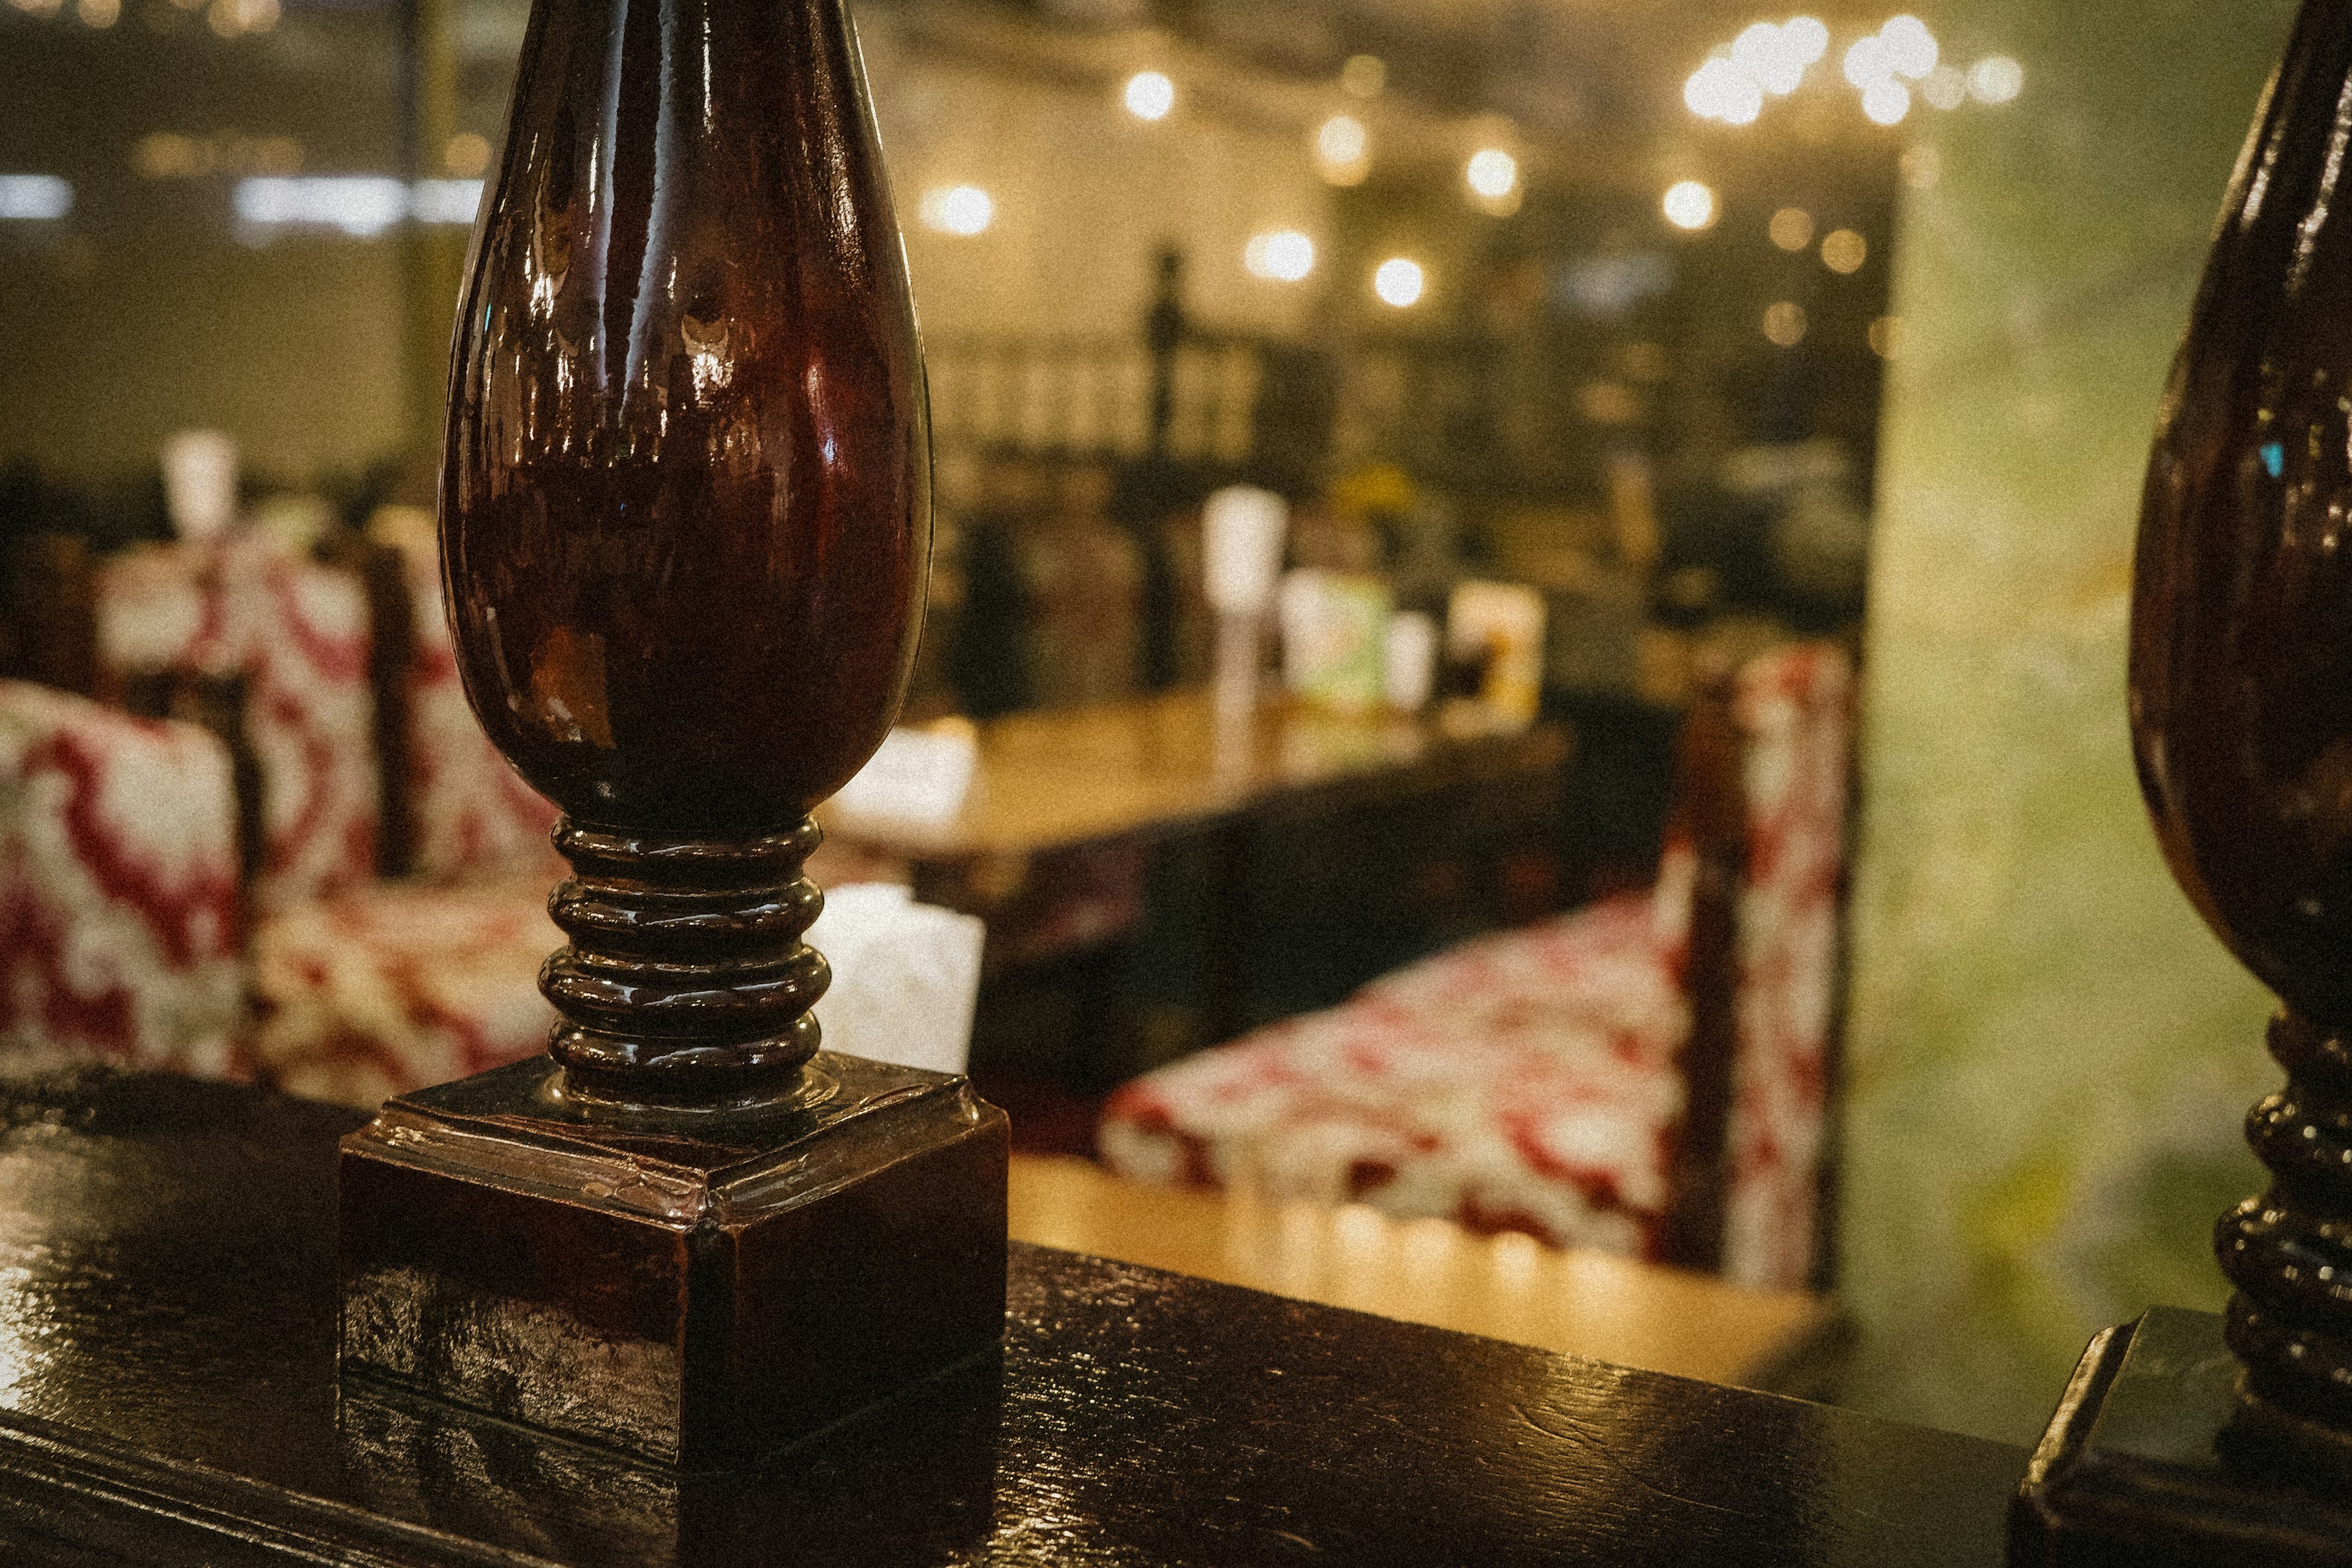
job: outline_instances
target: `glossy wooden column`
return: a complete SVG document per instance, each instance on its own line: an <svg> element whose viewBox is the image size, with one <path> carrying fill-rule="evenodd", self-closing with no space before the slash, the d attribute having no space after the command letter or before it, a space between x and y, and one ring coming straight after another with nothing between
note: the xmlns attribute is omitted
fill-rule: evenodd
<svg viewBox="0 0 2352 1568"><path fill-rule="evenodd" d="M2223 1217L2215 1235L2221 1268L2236 1289L2225 1328L2235 1374L2209 1328L2158 1312L2101 1336L2086 1355L2021 1496L2013 1562L2352 1563L2352 1519L2335 1506L2352 1477L2352 215L2341 212L2347 104L2352 104L2352 2L2307 0L2230 186L2188 334L2164 395L2145 495L2135 574L2129 710L2140 783L2169 866L2200 915L2284 1005L2269 1039L2288 1083L2251 1112L2247 1134L2272 1183Z"/></svg>
<svg viewBox="0 0 2352 1568"><path fill-rule="evenodd" d="M2352 234L2334 210L2342 165L2342 105L2352 88L2352 4L2312 0L2241 161L2186 341L2168 386L2146 491L2136 570L2130 676L2133 728L2140 781L2168 862L2200 914L2284 1005L2269 1040L2290 1081L2252 1110L2248 1135L2273 1177L2270 1190L2224 1216L2216 1237L2221 1266L2240 1291L2230 1312L2231 1344L2245 1363L2246 1417L2261 1424L2306 1426L2312 1456L2351 1475L2352 1400L2342 1379L2352 1371L2352 1076L2344 1038L2352 1023L2352 552L2341 552L2352 487Z"/></svg>
<svg viewBox="0 0 2352 1568"><path fill-rule="evenodd" d="M731 1464L995 1343L1003 1305L1005 1121L961 1079L824 1054L812 1009L829 973L802 938L823 902L801 868L820 837L808 815L874 752L899 706L919 633L931 532L927 409L911 303L853 35L840 0L534 0L502 163L477 238L453 362L441 517L446 588L465 688L495 743L564 814L554 840L574 868L550 907L569 939L541 978L559 1016L549 1057L398 1099L343 1145L342 1367L688 1468Z"/></svg>

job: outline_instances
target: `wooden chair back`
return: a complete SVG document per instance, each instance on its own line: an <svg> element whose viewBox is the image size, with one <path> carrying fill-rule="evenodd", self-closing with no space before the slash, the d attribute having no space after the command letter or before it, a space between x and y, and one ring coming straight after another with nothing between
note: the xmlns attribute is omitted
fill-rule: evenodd
<svg viewBox="0 0 2352 1568"><path fill-rule="evenodd" d="M382 876L403 876L415 869L418 835L411 788L413 725L409 680L415 652L415 605L402 549L355 530L337 529L322 542L317 552L322 561L356 574L367 596L370 629L369 679L373 705L373 735L381 796L377 864Z"/></svg>
<svg viewBox="0 0 2352 1568"><path fill-rule="evenodd" d="M97 696L100 678L97 633L94 562L86 541L72 534L37 533L11 541L0 563L0 676L29 680L84 696Z"/></svg>
<svg viewBox="0 0 2352 1568"><path fill-rule="evenodd" d="M1836 1098L1841 1074L1848 808L1853 755L1849 658L1827 644L1774 649L1735 672L1727 665L1706 672L1679 739L1664 884L1687 879L1689 908L1682 980L1691 1022L1679 1063L1685 1104L1669 1164L1669 1203L1660 1243L1665 1260L1693 1268L1794 1280L1808 1258L1814 1285L1829 1283L1837 1149ZM1822 961L1832 966L1827 977L1804 978Z"/></svg>
<svg viewBox="0 0 2352 1568"><path fill-rule="evenodd" d="M1663 1249L1665 1261L1711 1273L1720 1267L1729 1169L1727 1137L1735 1065L1738 1052L1738 905L1748 850L1742 773L1745 749L1733 710L1733 673L1727 663L1705 673L1678 737L1666 853L1692 857L1690 907L1682 982L1690 1012L1690 1027L1680 1058L1685 1106L1672 1158Z"/></svg>

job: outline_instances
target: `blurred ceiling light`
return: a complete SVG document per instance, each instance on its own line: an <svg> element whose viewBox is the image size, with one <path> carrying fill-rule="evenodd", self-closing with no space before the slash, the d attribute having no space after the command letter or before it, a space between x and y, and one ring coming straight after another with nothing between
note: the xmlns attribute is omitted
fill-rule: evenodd
<svg viewBox="0 0 2352 1568"><path fill-rule="evenodd" d="M86 26L98 29L104 29L113 26L121 15L121 0L78 0L76 10L77 17Z"/></svg>
<svg viewBox="0 0 2352 1568"><path fill-rule="evenodd" d="M1894 74L1916 81L1928 75L1938 63L1939 45L1930 30L1916 16L1897 15L1883 25L1878 36L1885 46L1887 62Z"/></svg>
<svg viewBox="0 0 2352 1568"><path fill-rule="evenodd" d="M1423 270L1418 263L1403 258L1392 258L1381 262L1374 273L1373 289L1378 298L1390 306L1402 309L1412 306L1422 298L1426 281Z"/></svg>
<svg viewBox="0 0 2352 1568"><path fill-rule="evenodd" d="M938 232L970 237L987 231L993 220L993 199L984 188L970 184L924 190L919 204L919 217L925 226Z"/></svg>
<svg viewBox="0 0 2352 1568"><path fill-rule="evenodd" d="M1258 278L1283 282L1300 282L1312 272L1316 258L1314 243L1307 234L1291 228L1258 234L1248 241L1244 249L1244 268Z"/></svg>
<svg viewBox="0 0 2352 1568"><path fill-rule="evenodd" d="M232 202L239 220L263 227L326 227L362 238L381 234L406 217L435 224L471 224L479 205L484 182L477 180L428 180L416 182L413 188L390 176L349 175L299 177L260 176L239 179L232 190Z"/></svg>
<svg viewBox="0 0 2352 1568"><path fill-rule="evenodd" d="M1967 76L1951 65L1939 65L1921 80L1917 89L1921 98L1936 110L1948 110L1959 107L1968 98Z"/></svg>
<svg viewBox="0 0 2352 1568"><path fill-rule="evenodd" d="M212 0L205 13L207 25L221 37L229 38L247 34L267 32L274 28L279 19L279 0Z"/></svg>
<svg viewBox="0 0 2352 1568"><path fill-rule="evenodd" d="M467 178L478 178L487 173L493 150L487 139L478 133L467 132L453 135L445 146L442 161L444 169L451 174Z"/></svg>
<svg viewBox="0 0 2352 1568"><path fill-rule="evenodd" d="M60 7L61 0L9 0L15 9L37 17L47 17L55 15Z"/></svg>
<svg viewBox="0 0 2352 1568"><path fill-rule="evenodd" d="M1895 72L1892 53L1885 40L1876 34L1859 38L1849 47L1843 58L1843 75L1852 86L1865 90L1876 82L1890 79Z"/></svg>
<svg viewBox="0 0 2352 1568"><path fill-rule="evenodd" d="M1318 131L1317 146L1318 157L1327 163L1349 163L1362 161L1368 153L1369 141L1367 130L1361 121L1349 115L1334 115L1324 121Z"/></svg>
<svg viewBox="0 0 2352 1568"><path fill-rule="evenodd" d="M1879 125L1891 126L1900 122L1908 113L1911 104L1911 90L1903 83L1890 78L1873 82L1863 90L1862 106L1867 118Z"/></svg>
<svg viewBox="0 0 2352 1568"><path fill-rule="evenodd" d="M1832 271L1843 275L1850 275L1859 270L1867 258L1868 246L1864 237L1856 231L1841 228L1824 237L1821 249L1822 260Z"/></svg>
<svg viewBox="0 0 2352 1568"><path fill-rule="evenodd" d="M1349 58L1341 68L1340 83L1343 90L1359 99L1370 100L1380 96L1387 85L1385 62L1379 57L1368 54L1359 54Z"/></svg>
<svg viewBox="0 0 2352 1568"><path fill-rule="evenodd" d="M1704 63L1685 82L1684 95L1686 106L1696 116L1735 125L1751 124L1759 117L1764 102L1764 89L1730 59L1719 57Z"/></svg>
<svg viewBox="0 0 2352 1568"><path fill-rule="evenodd" d="M2004 104L2014 100L2021 91L2024 75L2021 64L2006 56L1992 56L1978 61L1968 72L1968 89L1979 101L1990 105Z"/></svg>
<svg viewBox="0 0 2352 1568"><path fill-rule="evenodd" d="M1689 231L1701 231L1712 226L1717 217L1717 195L1710 187L1696 180L1685 180L1672 185L1664 195L1661 205L1664 215L1675 226Z"/></svg>
<svg viewBox="0 0 2352 1568"><path fill-rule="evenodd" d="M417 181L410 189L408 205L410 216L421 223L471 226L479 209L485 182L479 179L430 179Z"/></svg>
<svg viewBox="0 0 2352 1568"><path fill-rule="evenodd" d="M1328 183L1345 186L1360 184L1369 173L1369 134L1363 123L1353 116L1339 113L1328 119L1318 127L1315 140L1316 157L1320 174Z"/></svg>
<svg viewBox="0 0 2352 1568"><path fill-rule="evenodd" d="M373 236L391 227L407 214L407 192L402 182L390 176L326 176L303 178L256 177L238 181L231 196L237 217L248 223L269 226L329 226L357 237Z"/></svg>
<svg viewBox="0 0 2352 1568"><path fill-rule="evenodd" d="M1802 38L1792 39L1784 27L1760 21L1745 29L1731 45L1730 61L1763 90L1776 96L1787 96L1800 86L1811 60L1802 53Z"/></svg>
<svg viewBox="0 0 2352 1568"><path fill-rule="evenodd" d="M1809 326L1806 314L1802 307L1791 301L1777 301L1768 308L1763 317L1763 332L1769 341L1782 348L1793 348L1804 339Z"/></svg>
<svg viewBox="0 0 2352 1568"><path fill-rule="evenodd" d="M1790 19L1781 28L1785 47L1809 66L1825 58L1831 40L1831 34L1827 26L1818 18L1809 16L1799 16Z"/></svg>
<svg viewBox="0 0 2352 1568"><path fill-rule="evenodd" d="M1826 58L1832 41L1829 27L1817 17L1799 15L1783 23L1757 22L1743 29L1727 49L1719 49L1686 79L1683 88L1685 105L1696 116L1735 125L1748 125L1759 118L1768 97L1788 96L1801 87L1811 66ZM1864 112L1882 124L1893 124L1909 111L1908 83L1936 77L1941 49L1932 32L1917 17L1906 14L1890 17L1876 33L1853 40L1840 59L1844 79L1864 95ZM1938 102L1953 95L1951 81L1938 77L1929 100Z"/></svg>
<svg viewBox="0 0 2352 1568"><path fill-rule="evenodd" d="M1175 102L1175 88L1171 79L1160 71L1147 70L1136 73L1127 79L1122 93L1122 101L1128 111L1138 118L1150 121L1161 121L1171 111Z"/></svg>
<svg viewBox="0 0 2352 1568"><path fill-rule="evenodd" d="M1811 245L1814 231L1814 222L1811 215L1803 209L1792 206L1779 209L1769 221L1769 231L1772 242L1781 250L1792 252L1803 250Z"/></svg>
<svg viewBox="0 0 2352 1568"><path fill-rule="evenodd" d="M74 188L65 178L45 174L0 174L0 220L44 221L63 218L74 205Z"/></svg>
<svg viewBox="0 0 2352 1568"><path fill-rule="evenodd" d="M1900 318L1890 315L1878 318L1872 322L1867 331L1867 341L1872 350L1882 358L1891 360L1898 356L1902 344L1902 322Z"/></svg>
<svg viewBox="0 0 2352 1568"><path fill-rule="evenodd" d="M1475 153L1465 165L1465 176L1469 188L1480 197L1496 200L1508 196L1515 191L1518 182L1518 165L1512 154L1500 149L1487 148Z"/></svg>

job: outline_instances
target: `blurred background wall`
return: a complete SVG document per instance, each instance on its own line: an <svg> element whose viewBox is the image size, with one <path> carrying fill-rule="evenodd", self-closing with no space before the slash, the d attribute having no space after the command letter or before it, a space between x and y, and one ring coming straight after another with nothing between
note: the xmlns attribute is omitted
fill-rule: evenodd
<svg viewBox="0 0 2352 1568"><path fill-rule="evenodd" d="M148 460L170 431L198 425L227 429L257 472L279 484L306 485L362 469L383 457L425 378L436 403L445 374L449 306L435 310L415 355L403 353L403 268L428 268L418 292L455 300L463 225L375 237L240 226L228 209L231 183L247 175L399 169L404 85L387 66L396 21L379 6L311 6L290 12L262 38L216 36L198 6L150 5L110 27L102 50L72 25L12 31L0 75L10 110L5 163L69 177L79 192L74 233L2 234L0 316L1 458L35 458L52 476L93 480ZM1240 105L1188 117L1180 134L1104 109L1102 89L1084 72L1120 62L1056 58L1050 34L1025 50L910 25L903 14L877 7L862 29L925 328L935 333L1133 335L1150 300L1152 254L1160 244L1234 264L1195 267L1186 283L1192 307L1223 325L1266 333L1298 331L1312 293L1251 276L1238 262L1250 235L1281 227L1327 233L1330 188L1316 177L1294 129ZM487 160L499 141L525 7L488 4L457 10L456 96L445 118ZM917 211L922 192L970 183L994 194L985 232L967 237L924 225ZM417 177L479 176L436 153L416 161Z"/></svg>
<svg viewBox="0 0 2352 1568"><path fill-rule="evenodd" d="M2207 1242L2218 1211L2261 1185L2234 1115L2278 1078L2261 1047L2266 998L2200 924L2163 868L2131 772L2124 684L2131 548L2155 405L2189 306L2225 182L2294 9L2286 0L1981 0L1948 8L1951 28L1993 26L2032 64L2034 114L1925 123L1912 156L1894 289L1907 337L1887 383L1871 597L1863 859L1856 903L1845 1247L1848 1289L1868 1331L1856 1397L1883 1412L2023 1442L2033 1438L2088 1335L2157 1301L2217 1307L2226 1297Z"/></svg>

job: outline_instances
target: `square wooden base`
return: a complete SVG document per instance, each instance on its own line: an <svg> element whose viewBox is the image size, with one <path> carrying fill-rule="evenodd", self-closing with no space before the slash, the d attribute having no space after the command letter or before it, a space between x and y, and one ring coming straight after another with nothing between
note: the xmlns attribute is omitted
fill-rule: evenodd
<svg viewBox="0 0 2352 1568"><path fill-rule="evenodd" d="M797 1103L751 1120L669 1118L656 1127L591 1118L552 1094L560 1068L543 1058L396 1099L340 1146L340 1365L346 1377L378 1378L507 1418L689 1470L736 1466L998 1343L1005 1309L1007 1121L961 1079L821 1052Z"/></svg>
<svg viewBox="0 0 2352 1568"><path fill-rule="evenodd" d="M2008 1563L2020 1568L2352 1568L2352 1497L2296 1484L2242 1437L2238 1421L2238 1363L2223 1342L2221 1319L2210 1314L2160 1307L2095 1338L2083 1358L2011 1506Z"/></svg>

